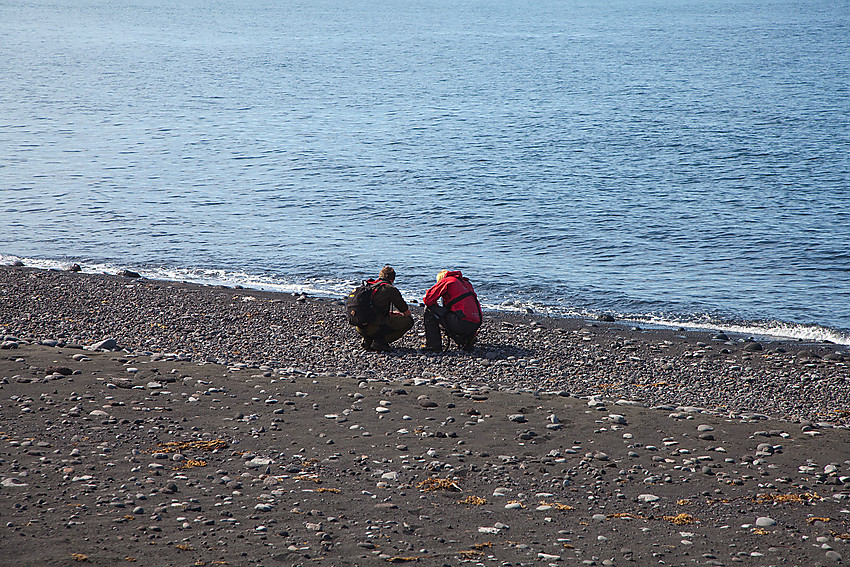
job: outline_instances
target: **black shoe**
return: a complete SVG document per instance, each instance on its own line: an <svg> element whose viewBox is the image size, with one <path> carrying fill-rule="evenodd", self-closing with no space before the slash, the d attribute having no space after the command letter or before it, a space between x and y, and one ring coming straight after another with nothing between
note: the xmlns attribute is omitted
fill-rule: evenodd
<svg viewBox="0 0 850 567"><path fill-rule="evenodd" d="M476 341L476 336L472 336L463 344L462 349L467 352L474 350L474 346Z"/></svg>
<svg viewBox="0 0 850 567"><path fill-rule="evenodd" d="M426 345L420 349L423 353L441 353L443 348L439 347L430 347Z"/></svg>
<svg viewBox="0 0 850 567"><path fill-rule="evenodd" d="M370 350L372 349L373 341L371 338L364 337L361 343L361 347L366 350Z"/></svg>
<svg viewBox="0 0 850 567"><path fill-rule="evenodd" d="M378 339L374 339L372 342L371 350L382 352L388 352L392 350L388 343L387 343L382 340Z"/></svg>

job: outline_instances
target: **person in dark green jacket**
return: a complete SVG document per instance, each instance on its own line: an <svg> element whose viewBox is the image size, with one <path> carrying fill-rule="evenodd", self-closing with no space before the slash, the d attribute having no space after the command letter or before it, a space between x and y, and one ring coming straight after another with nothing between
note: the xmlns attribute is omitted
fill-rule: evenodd
<svg viewBox="0 0 850 567"><path fill-rule="evenodd" d="M391 350L390 343L399 339L415 325L409 307L393 284L396 277L394 269L386 265L380 272L376 282L387 284L378 286L372 299L373 309L376 314L376 318L373 322L363 326L356 327L358 332L363 336L362 347L367 350L386 351Z"/></svg>

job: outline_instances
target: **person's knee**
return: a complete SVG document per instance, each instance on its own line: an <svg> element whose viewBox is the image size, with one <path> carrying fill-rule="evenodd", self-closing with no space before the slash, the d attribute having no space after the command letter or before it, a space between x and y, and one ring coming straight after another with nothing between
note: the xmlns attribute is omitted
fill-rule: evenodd
<svg viewBox="0 0 850 567"><path fill-rule="evenodd" d="M423 321L427 323L434 323L438 321L438 316L435 310L431 307L426 307L426 308L423 314Z"/></svg>
<svg viewBox="0 0 850 567"><path fill-rule="evenodd" d="M405 333L406 332L410 330L414 325L414 321L412 317L403 317L404 322L401 326L401 327Z"/></svg>
<svg viewBox="0 0 850 567"><path fill-rule="evenodd" d="M377 333L380 329L378 325L372 324L368 324L364 326L357 326L356 329L359 334L364 337L371 337Z"/></svg>

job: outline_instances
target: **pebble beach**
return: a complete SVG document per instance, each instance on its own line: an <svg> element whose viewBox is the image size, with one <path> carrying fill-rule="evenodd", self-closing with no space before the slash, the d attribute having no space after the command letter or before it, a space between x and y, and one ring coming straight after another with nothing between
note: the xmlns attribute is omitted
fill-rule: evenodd
<svg viewBox="0 0 850 567"><path fill-rule="evenodd" d="M387 353L366 352L344 318L341 300L112 275L4 266L0 276L0 565L383 565L839 565L850 561L850 379L848 346L678 329L642 329L626 322L551 318L535 314L488 313L474 352L422 353L421 306L412 305L417 325Z"/></svg>

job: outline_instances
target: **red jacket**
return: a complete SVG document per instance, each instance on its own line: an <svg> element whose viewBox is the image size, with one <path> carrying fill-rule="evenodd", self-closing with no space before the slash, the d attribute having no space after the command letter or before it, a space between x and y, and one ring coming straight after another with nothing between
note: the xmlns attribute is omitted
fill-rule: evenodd
<svg viewBox="0 0 850 567"><path fill-rule="evenodd" d="M453 299L469 292L474 292L473 287L467 278L463 277L461 271L449 271L445 277L428 290L422 301L427 306L435 305L441 297L444 306L449 304ZM476 323L481 323L480 307L476 295L467 297L452 305L452 311L461 311L465 320Z"/></svg>

